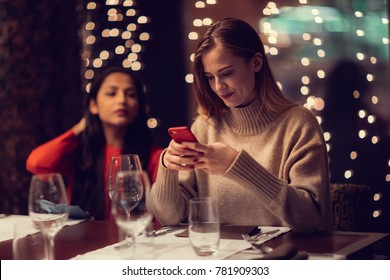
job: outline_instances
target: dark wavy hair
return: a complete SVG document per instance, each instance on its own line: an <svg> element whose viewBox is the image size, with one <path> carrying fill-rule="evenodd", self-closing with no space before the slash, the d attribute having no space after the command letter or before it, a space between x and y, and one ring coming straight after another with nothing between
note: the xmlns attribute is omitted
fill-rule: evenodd
<svg viewBox="0 0 390 280"><path fill-rule="evenodd" d="M255 74L255 87L257 88L258 98L262 100L264 108L268 111L272 112L282 110L296 105L296 103L286 98L276 83L267 59L262 41L257 33L249 24L242 20L234 18L225 18L214 23L208 28L196 49L193 67L194 77L194 92L199 105L198 112L209 117L219 117L227 108L223 101L213 92L205 75L202 60L203 55L215 48L220 43L225 49L230 51L235 55L249 61L257 53L262 54L263 64L261 70Z"/></svg>
<svg viewBox="0 0 390 280"><path fill-rule="evenodd" d="M106 77L111 74L118 72L126 74L132 77L136 90L139 104L138 109L138 114L133 122L127 126L122 149L122 154L139 154L143 169L147 170L152 141L151 131L147 126L147 120L145 96L142 82L135 73L129 70L120 67L106 69L95 81L91 87L90 91L86 96L84 106L84 115L86 119L86 129L79 136L74 165L76 169L75 172L75 186L72 196L72 203L78 205L88 212L96 219L100 220L105 219L105 207L104 165L104 154L106 142L101 121L98 115L90 114L89 107L90 100L96 100L100 88Z"/></svg>

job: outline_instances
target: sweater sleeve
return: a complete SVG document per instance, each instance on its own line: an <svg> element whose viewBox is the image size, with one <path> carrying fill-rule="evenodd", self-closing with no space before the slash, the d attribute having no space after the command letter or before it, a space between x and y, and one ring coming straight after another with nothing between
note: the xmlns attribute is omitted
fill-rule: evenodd
<svg viewBox="0 0 390 280"><path fill-rule="evenodd" d="M183 221L188 214L187 204L190 198L196 196L196 191L192 188L195 184L195 171L180 172L166 168L162 164L162 158L165 151L163 151L160 156L159 165L156 181L153 185L151 192L150 199L147 203L149 208L162 225L175 225Z"/></svg>
<svg viewBox="0 0 390 280"><path fill-rule="evenodd" d="M65 176L69 175L71 171L73 152L77 145L77 139L75 135L71 129L61 135L39 146L33 150L27 159L26 163L26 167L28 171L34 174L41 173L57 172Z"/></svg>
<svg viewBox="0 0 390 280"><path fill-rule="evenodd" d="M325 145L320 128L317 123L309 121L303 128L293 129L286 133L286 139L290 140L285 142L285 146L280 148L285 156L283 161L280 173L277 177L260 164L248 153L244 150L241 151L234 162L226 172L225 176L252 190L259 199L262 204L277 217L294 230L304 232L310 232L320 229L325 230L329 230L330 224L330 197L328 167L327 156Z"/></svg>

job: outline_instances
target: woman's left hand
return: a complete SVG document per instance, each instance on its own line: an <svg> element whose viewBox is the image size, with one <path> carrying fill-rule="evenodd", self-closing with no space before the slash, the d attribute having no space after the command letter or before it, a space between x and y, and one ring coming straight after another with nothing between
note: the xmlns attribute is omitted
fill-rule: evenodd
<svg viewBox="0 0 390 280"><path fill-rule="evenodd" d="M202 155L198 156L198 160L194 167L196 169L201 169L211 175L223 175L233 162L238 155L238 151L227 145L221 142L217 142L212 144L204 144L192 142L186 142L185 145L189 148L202 153Z"/></svg>

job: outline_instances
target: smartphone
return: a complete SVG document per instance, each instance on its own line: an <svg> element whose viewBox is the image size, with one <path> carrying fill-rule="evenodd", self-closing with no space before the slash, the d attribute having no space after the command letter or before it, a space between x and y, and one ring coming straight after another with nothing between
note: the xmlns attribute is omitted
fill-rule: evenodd
<svg viewBox="0 0 390 280"><path fill-rule="evenodd" d="M184 142L198 142L198 141L195 136L188 127L184 126L179 126L181 127L172 127L168 129L168 132L175 141L179 143Z"/></svg>

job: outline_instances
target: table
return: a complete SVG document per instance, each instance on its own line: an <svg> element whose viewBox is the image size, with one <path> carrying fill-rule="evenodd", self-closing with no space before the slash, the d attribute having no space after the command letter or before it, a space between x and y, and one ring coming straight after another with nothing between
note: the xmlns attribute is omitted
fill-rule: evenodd
<svg viewBox="0 0 390 280"><path fill-rule="evenodd" d="M308 234L293 232L289 232L267 242L265 244L273 248L275 248L286 242L294 244L301 251L316 254L332 254L343 255L348 259L373 259L373 245L377 243L389 240L390 234L384 233L360 232L349 232L333 231L331 232L319 232ZM86 253L118 242L119 236L119 232L117 227L114 222L102 221L87 221L74 225L64 227L57 235L55 241L55 258L64 260L72 258L77 255ZM12 240L7 240L0 243L0 260L6 260L13 259L12 250ZM238 255L236 259L240 259Z"/></svg>

